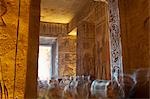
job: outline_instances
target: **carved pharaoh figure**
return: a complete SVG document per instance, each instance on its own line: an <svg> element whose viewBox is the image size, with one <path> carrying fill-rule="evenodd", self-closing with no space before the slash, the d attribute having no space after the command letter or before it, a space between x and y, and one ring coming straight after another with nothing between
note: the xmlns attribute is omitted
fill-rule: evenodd
<svg viewBox="0 0 150 99"><path fill-rule="evenodd" d="M2 15L5 15L7 11L7 9L6 4L4 0L0 0L0 26L5 26L6 25L2 17L4 16Z"/></svg>

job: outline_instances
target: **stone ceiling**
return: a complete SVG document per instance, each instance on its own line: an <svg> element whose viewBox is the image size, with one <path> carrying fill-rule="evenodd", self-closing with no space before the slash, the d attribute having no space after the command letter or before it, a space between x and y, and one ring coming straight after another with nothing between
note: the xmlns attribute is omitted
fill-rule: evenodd
<svg viewBox="0 0 150 99"><path fill-rule="evenodd" d="M41 0L41 21L48 22L63 23L69 23L71 20L75 15L79 11L82 9L88 0Z"/></svg>

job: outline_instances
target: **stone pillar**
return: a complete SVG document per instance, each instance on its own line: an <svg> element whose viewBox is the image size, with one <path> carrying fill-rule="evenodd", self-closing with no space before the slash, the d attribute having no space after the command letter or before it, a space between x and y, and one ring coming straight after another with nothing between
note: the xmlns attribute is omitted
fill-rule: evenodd
<svg viewBox="0 0 150 99"><path fill-rule="evenodd" d="M95 69L96 67L95 72L97 73L95 73L97 78L100 79L110 79L110 59L109 44L109 40L108 23L108 5L104 2L96 2L95 7L95 18L96 16L95 25L95 42L96 50L95 54L96 52L95 63Z"/></svg>
<svg viewBox="0 0 150 99"><path fill-rule="evenodd" d="M22 99L24 98L25 91L26 93L27 98L32 98L36 97L36 83L37 77L36 79L37 73L37 60L38 46L39 28L40 0L3 0L8 3L6 3L7 11L5 15L3 17L4 23L5 21L6 26L0 26L0 57L1 61L0 65L2 66L3 81L7 89L8 93L8 98L11 99L13 98ZM26 91L25 89L26 86Z"/></svg>
<svg viewBox="0 0 150 99"><path fill-rule="evenodd" d="M90 22L83 21L78 27L77 33L78 31L77 40L77 75L90 75L95 76L95 25L92 23L88 23Z"/></svg>
<svg viewBox="0 0 150 99"><path fill-rule="evenodd" d="M123 80L119 81L119 77L123 76L123 72L122 59L122 52L121 39L120 26L120 22L119 9L118 0L108 0L109 10L109 25L110 41L110 56L111 72L111 77L112 81L116 81L116 82L120 83L124 82L122 81Z"/></svg>
<svg viewBox="0 0 150 99"><path fill-rule="evenodd" d="M26 99L30 99L33 98L33 99L37 98L37 85L38 69L38 53L39 43L39 39L40 23L40 0L30 0L30 4L29 19L29 24L28 41L28 48L27 52L28 50L27 57L27 62L26 79L25 94L24 98Z"/></svg>
<svg viewBox="0 0 150 99"><path fill-rule="evenodd" d="M95 78L100 79L110 79L110 58L109 53L110 55L109 48L109 41L108 22L108 5L104 2L92 2L84 9L90 9L86 13L82 13L85 12L85 10L81 13L80 12L80 16L84 16L84 17L78 24L78 40L77 47L78 45L77 51L78 49L77 53L78 57L77 56L78 62L77 60L78 65L77 65L79 69L77 69L77 72L83 74L90 74L94 75ZM91 53L92 57L90 56L93 60L95 62L91 64L93 66L88 66L89 64L87 66L87 68L85 64L84 69L82 64L84 54L83 56L84 51L86 53ZM82 46L87 46L90 48L82 48ZM86 69L89 68L89 70L85 70L85 73L84 70L85 68ZM85 35L89 34L88 35L88 36ZM88 73L91 72L93 73ZM84 63L86 63L85 61ZM86 21L83 21L84 20Z"/></svg>

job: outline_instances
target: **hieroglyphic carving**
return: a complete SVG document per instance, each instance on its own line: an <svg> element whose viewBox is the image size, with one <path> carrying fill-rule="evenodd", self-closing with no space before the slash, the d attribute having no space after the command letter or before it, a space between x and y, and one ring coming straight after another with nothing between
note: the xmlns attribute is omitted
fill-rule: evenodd
<svg viewBox="0 0 150 99"><path fill-rule="evenodd" d="M0 0L0 26L5 26L6 25L2 17L5 13L6 15L7 9L7 8L4 0Z"/></svg>
<svg viewBox="0 0 150 99"><path fill-rule="evenodd" d="M108 0L109 10L109 23L110 39L110 57L111 61L110 59L111 65L111 77L112 81L116 81L118 84L122 83L122 80L119 80L119 77L123 76L123 72L122 59L122 50L121 43L120 28L120 22L119 13L118 0Z"/></svg>
<svg viewBox="0 0 150 99"><path fill-rule="evenodd" d="M46 36L55 37L67 35L67 24L54 23L46 22L40 22L40 36Z"/></svg>

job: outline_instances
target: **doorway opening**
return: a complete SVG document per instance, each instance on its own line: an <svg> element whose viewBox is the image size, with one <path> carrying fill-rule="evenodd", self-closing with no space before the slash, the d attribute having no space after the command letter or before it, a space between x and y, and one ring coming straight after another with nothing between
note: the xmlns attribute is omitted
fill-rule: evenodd
<svg viewBox="0 0 150 99"><path fill-rule="evenodd" d="M38 66L38 80L43 81L48 83L51 78L55 75L57 75L57 70L58 72L57 65L57 58L56 60L57 56L57 38L52 37L48 37L40 36L40 40L39 51Z"/></svg>
<svg viewBox="0 0 150 99"><path fill-rule="evenodd" d="M38 69L38 74L39 80L49 80L51 77L51 57L52 59L51 55L51 51L52 47L50 46L40 45L39 48L39 55L38 64L39 68Z"/></svg>

